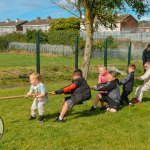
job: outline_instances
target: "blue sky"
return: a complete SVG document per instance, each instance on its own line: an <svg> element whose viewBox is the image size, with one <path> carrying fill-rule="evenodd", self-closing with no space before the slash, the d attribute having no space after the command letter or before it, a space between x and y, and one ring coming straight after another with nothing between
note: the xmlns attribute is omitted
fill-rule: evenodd
<svg viewBox="0 0 150 150"><path fill-rule="evenodd" d="M7 19L16 20L14 19L18 18L22 20L31 20L37 17L38 16L42 18L47 18L45 17L50 16L53 18L60 18L64 17L64 18L72 16L71 14L64 10L53 4L51 4L49 0L33 0L35 1L27 0L0 0L0 21L3 21ZM144 16L143 15L142 19L149 19L150 21L150 14L148 14ZM132 13L135 17L137 16L133 13L129 11L129 13Z"/></svg>

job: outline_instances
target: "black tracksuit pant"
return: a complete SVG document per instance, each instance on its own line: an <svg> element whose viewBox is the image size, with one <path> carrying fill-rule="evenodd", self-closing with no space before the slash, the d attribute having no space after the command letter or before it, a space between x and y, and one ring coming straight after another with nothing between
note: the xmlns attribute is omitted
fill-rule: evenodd
<svg viewBox="0 0 150 150"><path fill-rule="evenodd" d="M123 92L121 96L121 98L120 105L124 105L125 103L128 104L129 104L129 100L128 96L130 95L131 91L127 91L123 90Z"/></svg>

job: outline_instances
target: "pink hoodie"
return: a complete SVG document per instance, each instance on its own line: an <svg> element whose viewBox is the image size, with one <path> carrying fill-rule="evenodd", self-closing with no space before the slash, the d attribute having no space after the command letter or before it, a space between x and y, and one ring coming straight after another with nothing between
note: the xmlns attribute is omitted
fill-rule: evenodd
<svg viewBox="0 0 150 150"><path fill-rule="evenodd" d="M106 74L99 74L98 81L98 83L103 83L107 82L107 78L108 72L104 73ZM101 93L107 93L107 91L101 91Z"/></svg>
<svg viewBox="0 0 150 150"><path fill-rule="evenodd" d="M98 81L98 83L103 83L107 82L107 78L108 72L105 72L107 73L100 75L102 74L99 74Z"/></svg>

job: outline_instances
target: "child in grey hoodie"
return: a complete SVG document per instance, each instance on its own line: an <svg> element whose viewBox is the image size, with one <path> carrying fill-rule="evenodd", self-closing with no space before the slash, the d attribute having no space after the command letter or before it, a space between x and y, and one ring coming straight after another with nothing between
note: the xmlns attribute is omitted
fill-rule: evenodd
<svg viewBox="0 0 150 150"><path fill-rule="evenodd" d="M108 82L96 85L94 88L94 90L99 91L107 91L107 95L102 96L101 100L102 98L104 102L107 102L109 107L108 106L107 111L113 112L117 112L118 108L119 108L120 100L121 99L119 86L118 82L119 82L117 78L116 79L117 74L118 73L114 71L110 71L107 78L108 78Z"/></svg>

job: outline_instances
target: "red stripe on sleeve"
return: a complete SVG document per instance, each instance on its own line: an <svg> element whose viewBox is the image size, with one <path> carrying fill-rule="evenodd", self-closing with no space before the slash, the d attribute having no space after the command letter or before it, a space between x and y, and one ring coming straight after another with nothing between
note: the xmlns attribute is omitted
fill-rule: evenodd
<svg viewBox="0 0 150 150"><path fill-rule="evenodd" d="M72 84L68 86L63 89L64 93L69 93L73 90L76 89L77 85L76 87L76 84L72 83L74 84Z"/></svg>

